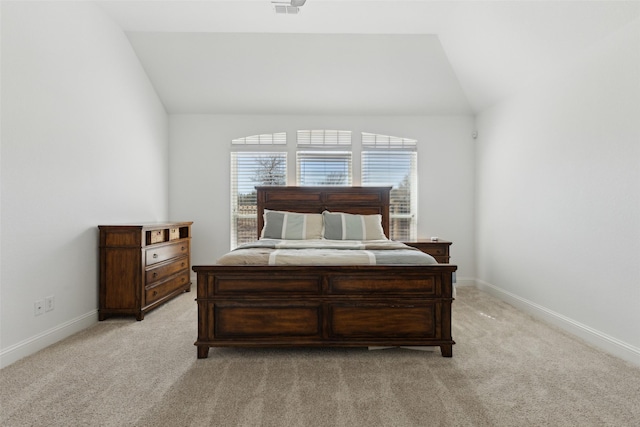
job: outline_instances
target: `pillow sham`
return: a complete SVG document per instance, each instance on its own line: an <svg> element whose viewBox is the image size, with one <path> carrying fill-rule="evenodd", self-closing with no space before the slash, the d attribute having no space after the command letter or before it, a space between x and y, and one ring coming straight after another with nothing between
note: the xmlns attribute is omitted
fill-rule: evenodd
<svg viewBox="0 0 640 427"><path fill-rule="evenodd" d="M384 233L381 222L382 218L381 214L365 215L361 215L324 211L322 215L324 220L324 230L323 234L325 239L338 240L388 240Z"/></svg>
<svg viewBox="0 0 640 427"><path fill-rule="evenodd" d="M322 214L310 214L280 211L265 210L263 215L264 221L264 225L261 234L261 238L284 239L293 240L322 239L323 219Z"/></svg>

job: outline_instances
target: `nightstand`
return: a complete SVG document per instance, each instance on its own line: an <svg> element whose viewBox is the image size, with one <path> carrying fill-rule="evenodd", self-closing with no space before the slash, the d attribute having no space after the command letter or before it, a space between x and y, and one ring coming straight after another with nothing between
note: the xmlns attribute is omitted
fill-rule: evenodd
<svg viewBox="0 0 640 427"><path fill-rule="evenodd" d="M440 240L435 241L429 240L422 240L418 239L420 240L409 242L402 242L407 245L418 249L423 252L428 254L434 257L438 263L449 263L450 256L449 252L449 248L452 242L444 240Z"/></svg>

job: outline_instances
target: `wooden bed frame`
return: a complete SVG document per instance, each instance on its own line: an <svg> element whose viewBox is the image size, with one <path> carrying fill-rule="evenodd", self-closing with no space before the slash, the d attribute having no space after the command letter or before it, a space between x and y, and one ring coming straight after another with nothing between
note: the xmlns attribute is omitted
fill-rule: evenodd
<svg viewBox="0 0 640 427"><path fill-rule="evenodd" d="M458 267L448 264L431 265L358 266L192 266L197 275L198 336L196 343L198 359L208 357L209 347L224 346L251 347L288 346L440 346L443 357L451 357L453 341L451 333L452 274ZM358 214L381 214L383 227L387 236L389 227L389 201L390 187L257 187L258 230L262 230L264 209L312 213L319 213L325 210Z"/></svg>

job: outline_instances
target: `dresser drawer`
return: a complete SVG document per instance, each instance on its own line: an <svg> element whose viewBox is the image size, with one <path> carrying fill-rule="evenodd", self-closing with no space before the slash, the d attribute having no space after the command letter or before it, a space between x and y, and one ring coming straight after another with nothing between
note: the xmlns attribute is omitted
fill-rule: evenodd
<svg viewBox="0 0 640 427"><path fill-rule="evenodd" d="M189 252L189 242L177 242L179 243L155 247L147 249L145 254L146 260L146 264L149 265L155 264L164 261L183 255L187 255Z"/></svg>
<svg viewBox="0 0 640 427"><path fill-rule="evenodd" d="M154 244L164 242L165 240L164 230L154 230L147 232L148 234L148 240L150 244Z"/></svg>
<svg viewBox="0 0 640 427"><path fill-rule="evenodd" d="M448 249L444 247L440 246L432 245L431 246L424 249L423 250L423 251L432 255L432 256L441 255L445 255L448 253Z"/></svg>
<svg viewBox="0 0 640 427"><path fill-rule="evenodd" d="M156 281L161 280L172 275L189 268L189 260L188 256L184 256L168 264L159 265L147 270L145 274L146 283L149 284Z"/></svg>
<svg viewBox="0 0 640 427"><path fill-rule="evenodd" d="M186 284L189 283L189 272L187 269L185 272L164 281L157 282L154 284L145 288L145 300L147 305L159 300L164 297L170 294L177 289Z"/></svg>
<svg viewBox="0 0 640 427"><path fill-rule="evenodd" d="M172 240L179 239L180 237L180 229L178 228L170 228L169 231L169 239Z"/></svg>

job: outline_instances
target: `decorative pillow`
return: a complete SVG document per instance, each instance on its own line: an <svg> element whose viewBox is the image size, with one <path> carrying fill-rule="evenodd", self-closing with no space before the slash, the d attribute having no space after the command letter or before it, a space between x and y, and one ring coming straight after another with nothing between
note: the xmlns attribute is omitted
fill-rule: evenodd
<svg viewBox="0 0 640 427"><path fill-rule="evenodd" d="M280 211L265 210L263 215L264 223L261 235L262 238L297 240L312 239L322 239L323 219L322 214L311 214Z"/></svg>
<svg viewBox="0 0 640 427"><path fill-rule="evenodd" d="M359 215L344 213L334 213L327 211L323 211L324 227L324 238L334 240L387 240L383 230L381 222L382 216L378 214L370 215Z"/></svg>

